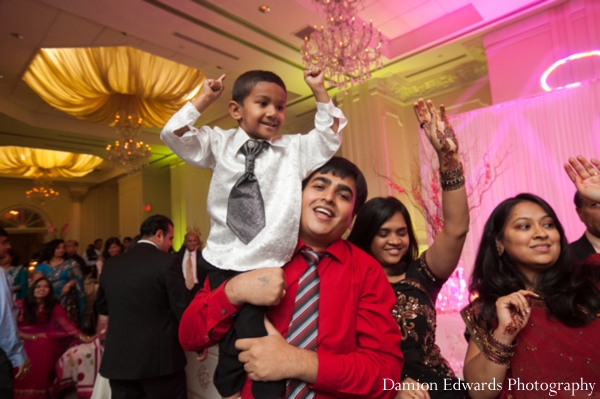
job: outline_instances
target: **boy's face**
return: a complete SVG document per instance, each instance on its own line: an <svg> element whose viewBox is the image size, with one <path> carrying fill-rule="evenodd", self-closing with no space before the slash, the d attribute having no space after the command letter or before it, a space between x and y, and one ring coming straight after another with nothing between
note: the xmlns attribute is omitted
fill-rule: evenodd
<svg viewBox="0 0 600 399"><path fill-rule="evenodd" d="M329 245L341 237L350 226L354 217L353 213L356 193L356 185L353 177L348 176L343 179L330 173L322 174L317 172L310 179L302 193L302 201L300 227L300 238L309 246L318 251L326 249Z"/></svg>
<svg viewBox="0 0 600 399"><path fill-rule="evenodd" d="M279 85L269 82L258 82L254 87L248 96L244 100L242 105L232 101L229 105L229 109L232 116L239 122L240 126L251 138L269 140L279 133L285 120L286 93Z"/></svg>

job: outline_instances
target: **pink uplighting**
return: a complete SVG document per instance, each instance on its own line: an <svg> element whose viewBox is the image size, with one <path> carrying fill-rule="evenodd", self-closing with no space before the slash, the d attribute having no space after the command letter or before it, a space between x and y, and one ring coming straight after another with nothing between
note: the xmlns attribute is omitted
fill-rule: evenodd
<svg viewBox="0 0 600 399"><path fill-rule="evenodd" d="M573 54L557 61L546 70L542 75L540 81L541 87L547 92L554 90L568 89L571 88L576 87L581 85L581 82L576 82L572 83L562 86L552 88L548 85L547 81L550 74L560 66L564 65L571 61L594 56L600 56L600 50L594 50L592 51Z"/></svg>

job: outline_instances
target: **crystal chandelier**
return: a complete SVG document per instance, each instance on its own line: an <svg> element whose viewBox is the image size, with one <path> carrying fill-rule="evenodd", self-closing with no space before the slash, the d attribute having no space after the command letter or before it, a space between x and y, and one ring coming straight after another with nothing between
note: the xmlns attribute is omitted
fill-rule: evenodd
<svg viewBox="0 0 600 399"><path fill-rule="evenodd" d="M309 37L305 37L305 41L301 49L304 66L315 65L324 70L330 85L335 86L339 89L346 91L349 86L362 84L371 77L371 71L383 66L381 59L381 48L383 41L381 31L373 28L372 20L369 24L357 22L356 0L313 0L319 5L323 7L327 20L326 26L317 31L317 26L313 26L315 30Z"/></svg>
<svg viewBox="0 0 600 399"><path fill-rule="evenodd" d="M52 174L46 171L43 171L34 175L34 187L31 189L25 192L27 199L31 199L40 202L41 205L45 205L49 201L55 199L59 196L59 192L55 190L51 187L51 179L53 178Z"/></svg>
<svg viewBox="0 0 600 399"><path fill-rule="evenodd" d="M148 165L148 162L151 155L151 148L146 144L140 141L135 140L141 131L142 123L142 119L133 114L122 112L118 112L115 117L114 126L121 141L116 140L114 145L108 145L106 149L107 153L107 159L115 163L117 167L124 170L129 174L135 173Z"/></svg>

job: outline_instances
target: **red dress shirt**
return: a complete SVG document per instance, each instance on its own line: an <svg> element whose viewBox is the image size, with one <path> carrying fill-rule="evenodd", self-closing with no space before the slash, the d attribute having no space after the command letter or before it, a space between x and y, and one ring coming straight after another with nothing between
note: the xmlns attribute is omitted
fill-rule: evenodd
<svg viewBox="0 0 600 399"><path fill-rule="evenodd" d="M383 391L385 378L400 381L403 358L400 348L401 332L392 317L392 311L396 298L380 265L371 257L353 245L340 239L329 246L326 251L330 256L323 259L317 266L320 282L318 334L318 371L316 381L311 387L316 393L317 398L351 397L372 398L392 398L398 393L393 390ZM180 343L185 350L198 351L214 345L222 338L232 325L233 317L239 308L230 303L224 291L225 283L210 293L207 280L205 286L196 296L182 317L179 329ZM287 292L279 305L269 308L267 315L276 329L285 337L292 317L298 282L307 267L307 262L298 251L305 245L300 239L293 257L283 268L287 284ZM252 398L251 382L248 378L242 392L242 399Z"/></svg>

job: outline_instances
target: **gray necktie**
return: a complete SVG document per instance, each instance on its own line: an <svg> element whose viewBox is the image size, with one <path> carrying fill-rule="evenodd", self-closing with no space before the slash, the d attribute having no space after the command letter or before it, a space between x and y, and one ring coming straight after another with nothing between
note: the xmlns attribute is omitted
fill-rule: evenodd
<svg viewBox="0 0 600 399"><path fill-rule="evenodd" d="M268 144L263 141L249 140L242 146L241 151L245 156L245 172L237 181L234 185L229 195L226 222L228 226L244 244L247 244L255 238L265 226L265 218L264 205L258 182L254 172L254 164L255 159Z"/></svg>

